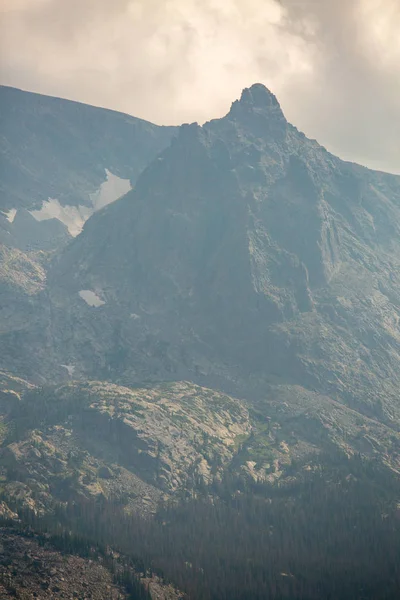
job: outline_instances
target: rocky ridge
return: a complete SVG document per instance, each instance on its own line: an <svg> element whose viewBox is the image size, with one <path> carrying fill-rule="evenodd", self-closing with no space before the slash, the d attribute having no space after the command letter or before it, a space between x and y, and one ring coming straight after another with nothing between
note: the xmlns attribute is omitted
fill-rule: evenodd
<svg viewBox="0 0 400 600"><path fill-rule="evenodd" d="M24 91L0 85L0 128L2 132L0 151L2 180L0 190L0 209L6 211L13 209L40 209L43 201L47 201L49 197L58 199L61 205L90 206L90 193L95 193L106 178L105 170L109 169L117 176L135 181L140 173L157 154L168 145L177 128L171 127L161 127L137 118L110 110L89 106L81 103Z"/></svg>
<svg viewBox="0 0 400 600"><path fill-rule="evenodd" d="M0 144L0 243L26 251L51 250L63 247L71 237L78 234L83 223L95 210L117 199L130 189L140 173L169 143L175 132L175 127L160 127L139 119L113 111L89 106L76 102L36 94L0 85L0 129L2 133Z"/></svg>

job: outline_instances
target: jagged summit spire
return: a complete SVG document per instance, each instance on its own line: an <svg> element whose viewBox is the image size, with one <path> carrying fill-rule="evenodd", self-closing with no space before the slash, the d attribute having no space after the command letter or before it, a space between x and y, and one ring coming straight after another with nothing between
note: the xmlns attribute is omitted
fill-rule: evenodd
<svg viewBox="0 0 400 600"><path fill-rule="evenodd" d="M280 106L274 94L264 85L260 83L254 83L251 87L243 89L240 100L240 103L245 104L250 104L256 107L262 108L266 106Z"/></svg>
<svg viewBox="0 0 400 600"><path fill-rule="evenodd" d="M271 124L274 123L273 128L275 135L279 130L281 134L288 123L286 120L276 96L264 85L260 83L256 83L249 87L242 90L241 98L233 103L227 117L246 121L250 118L254 125L254 117L259 122L260 119L264 122L263 128L259 129L260 135L262 130L265 135L265 122L269 122L268 129L268 134L273 133L271 129Z"/></svg>

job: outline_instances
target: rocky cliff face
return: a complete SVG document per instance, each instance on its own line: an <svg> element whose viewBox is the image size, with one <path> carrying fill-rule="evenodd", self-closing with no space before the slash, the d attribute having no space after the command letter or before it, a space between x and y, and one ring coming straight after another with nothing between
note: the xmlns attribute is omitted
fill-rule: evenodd
<svg viewBox="0 0 400 600"><path fill-rule="evenodd" d="M194 124L181 126L177 139L141 174L134 191L90 218L81 234L55 260L49 274L49 290L54 321L53 337L59 362L73 364L83 375L119 377L128 384L141 379L190 379L245 395L259 397L270 383L289 383L315 390L396 427L399 419L400 352L399 314L400 298L400 178L377 172L339 160L287 122L275 97L261 84L245 90L225 117L200 126ZM78 295L81 290L90 290L101 299L101 306L87 306Z"/></svg>

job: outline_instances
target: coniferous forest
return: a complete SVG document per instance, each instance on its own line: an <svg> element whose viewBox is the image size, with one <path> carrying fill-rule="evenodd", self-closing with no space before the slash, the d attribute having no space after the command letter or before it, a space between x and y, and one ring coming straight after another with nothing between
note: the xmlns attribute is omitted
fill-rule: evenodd
<svg viewBox="0 0 400 600"><path fill-rule="evenodd" d="M395 599L400 588L400 510L396 501L400 491L400 482L380 465L355 457L336 456L327 458L306 472L303 480L280 486L252 482L236 476L215 482L196 497L160 506L155 518L145 519L135 515L128 515L117 501L73 502L56 506L53 514L40 517L29 511L19 510L22 519L19 527L42 533L63 553L76 553L87 556L103 552L117 580L125 585L132 598L147 598L148 594L136 575L154 574L173 584L192 600L323 599ZM106 548L116 550L123 559L116 567Z"/></svg>

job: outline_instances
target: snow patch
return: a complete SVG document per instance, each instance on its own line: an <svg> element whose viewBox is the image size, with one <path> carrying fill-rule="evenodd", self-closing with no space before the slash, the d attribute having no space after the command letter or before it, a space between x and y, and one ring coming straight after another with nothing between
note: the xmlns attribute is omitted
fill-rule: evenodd
<svg viewBox="0 0 400 600"><path fill-rule="evenodd" d="M60 366L66 369L68 373L68 374L71 378L75 370L75 366L73 365L67 365L61 364Z"/></svg>
<svg viewBox="0 0 400 600"><path fill-rule="evenodd" d="M104 301L94 292L90 290L81 290L80 292L79 290L79 295L89 306L94 307L98 307L105 304L105 301Z"/></svg>
<svg viewBox="0 0 400 600"><path fill-rule="evenodd" d="M42 207L38 210L29 211L37 221L46 220L56 218L66 225L70 234L74 237L78 235L82 230L83 226L86 221L93 213L118 199L132 189L129 179L124 179L117 176L105 169L106 179L97 191L89 195L91 206L83 206L61 205L58 199L49 198L42 203ZM16 210L12 208L6 215L10 223L14 219Z"/></svg>
<svg viewBox="0 0 400 600"><path fill-rule="evenodd" d="M8 211L4 211L3 213L8 221L12 224L14 220L17 212L17 209L11 209Z"/></svg>
<svg viewBox="0 0 400 600"><path fill-rule="evenodd" d="M48 220L55 218L59 220L66 225L71 235L75 237L80 233L86 220L93 214L93 210L91 207L81 206L61 205L58 199L49 198L47 201L44 201L40 210L36 210L30 211L31 215L38 221Z"/></svg>
<svg viewBox="0 0 400 600"><path fill-rule="evenodd" d="M107 179L101 185L98 191L93 194L90 194L90 198L94 211L96 211L113 202L130 191L132 189L131 184L129 179L124 179L117 176L112 173L107 169L105 169Z"/></svg>

